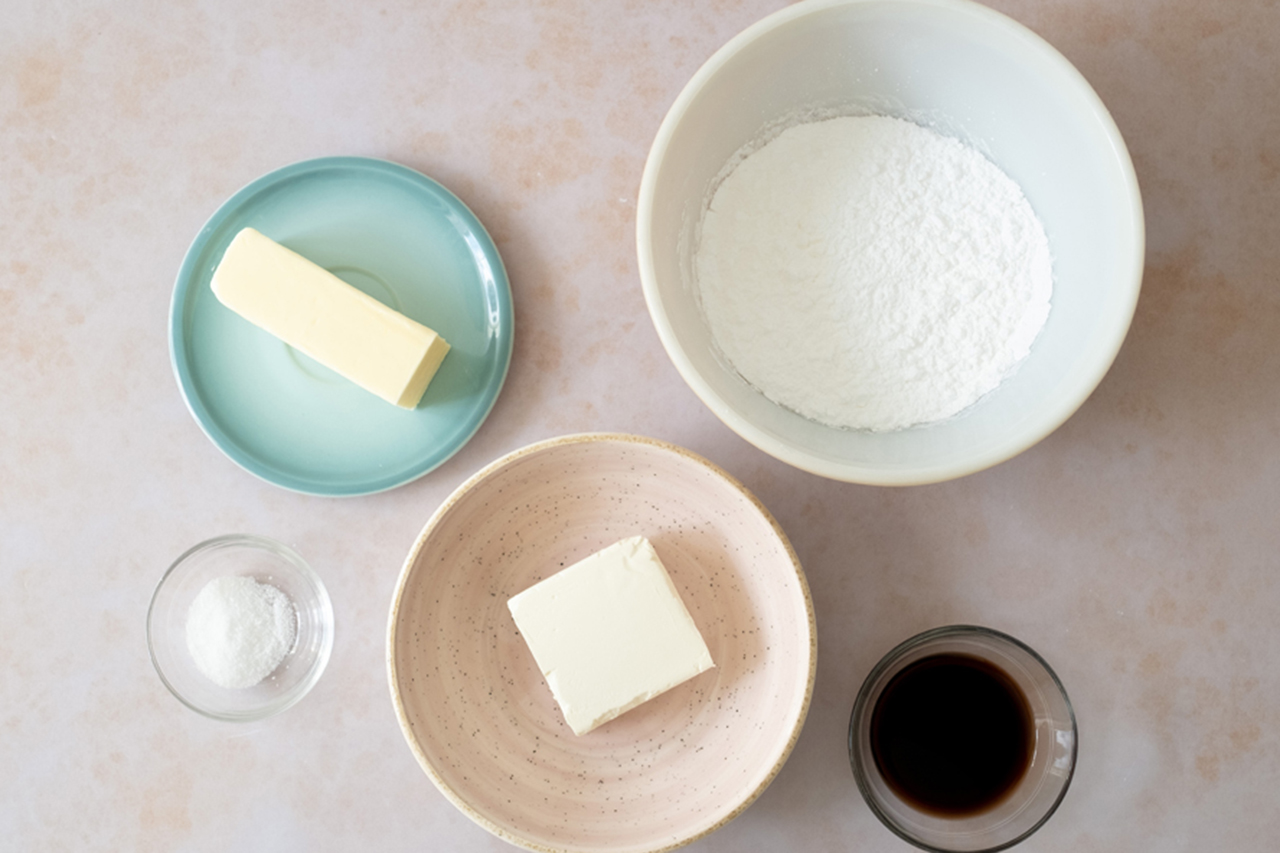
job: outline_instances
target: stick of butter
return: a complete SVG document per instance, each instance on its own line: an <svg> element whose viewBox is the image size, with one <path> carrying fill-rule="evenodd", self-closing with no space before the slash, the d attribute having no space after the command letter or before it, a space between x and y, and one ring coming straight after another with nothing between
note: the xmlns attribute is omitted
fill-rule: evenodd
<svg viewBox="0 0 1280 853"><path fill-rule="evenodd" d="M714 666L709 650L649 540L637 535L618 542L541 581L508 600L508 608L573 732L580 736Z"/></svg>
<svg viewBox="0 0 1280 853"><path fill-rule="evenodd" d="M451 346L436 332L388 307L305 258L284 247L251 228L244 228L232 239L210 282L213 293L228 308L329 368L389 402L408 409L415 408Z"/></svg>

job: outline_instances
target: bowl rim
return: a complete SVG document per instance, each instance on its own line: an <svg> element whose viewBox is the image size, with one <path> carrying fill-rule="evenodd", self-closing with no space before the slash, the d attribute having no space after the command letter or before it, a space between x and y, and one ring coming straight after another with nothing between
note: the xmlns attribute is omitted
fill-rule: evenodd
<svg viewBox="0 0 1280 853"><path fill-rule="evenodd" d="M793 546L774 516L746 486L722 468L690 450L659 439L621 432L583 432L540 440L510 452L491 462L462 483L432 514L418 535L402 566L390 607L385 648L389 688L399 727L417 762L439 791L462 813L495 836L516 846L541 853L581 853L575 848L549 846L516 834L496 824L460 796L434 767L411 733L411 725L400 694L395 645L400 609L406 587L423 546L448 513L488 477L522 459L556 447L580 444L618 442L645 445L675 454L708 470L747 499L769 524L785 550L798 583L807 617L808 655L805 692L786 743L757 787L714 824L686 837L646 849L645 853L667 853L713 833L741 814L769 787L788 760L803 730L812 701L817 669L817 629L814 602L806 576Z"/></svg>
<svg viewBox="0 0 1280 853"><path fill-rule="evenodd" d="M1052 434L1080 408L1106 376L1123 345L1137 307L1145 263L1145 222L1140 190L1132 160L1114 118L1082 73L1052 44L1020 22L972 0L803 0L753 23L718 49L690 78L665 115L648 153L639 186L636 215L636 239L639 274L645 303L664 350L688 386L724 425L765 453L806 472L836 480L867 485L902 486L937 483L972 474L1013 458ZM699 373L683 347L666 312L657 281L652 250L654 199L671 140L689 108L711 79L738 54L792 21L840 6L889 5L944 8L973 16L1031 46L1061 73L1088 107L1114 153L1129 207L1122 215L1134 235L1128 258L1116 280L1125 286L1123 300L1100 336L1107 342L1096 349L1090 368L1069 376L1069 386L1057 402L1038 411L1002 445L964 459L896 468L838 461L800 447L754 424L734 409Z"/></svg>
<svg viewBox="0 0 1280 853"><path fill-rule="evenodd" d="M277 540L256 534L233 533L216 536L193 545L175 559L161 577L154 588L146 615L146 643L152 665L163 685L184 706L210 719L229 722L256 722L272 717L295 705L311 691L324 673L332 653L334 616L331 598L322 580L306 560L291 547ZM327 626L316 658L306 676L296 687L276 700L251 711L232 713L221 713L201 706L188 698L169 679L155 650L155 620L157 603L166 584L189 559L199 553L226 546L237 546L269 551L282 558L308 580L317 593L317 604L324 617L323 624Z"/></svg>

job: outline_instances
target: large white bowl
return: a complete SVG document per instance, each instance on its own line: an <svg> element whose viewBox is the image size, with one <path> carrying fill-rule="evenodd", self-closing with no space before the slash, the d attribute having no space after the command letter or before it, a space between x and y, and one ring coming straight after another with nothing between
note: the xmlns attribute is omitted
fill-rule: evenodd
<svg viewBox="0 0 1280 853"><path fill-rule="evenodd" d="M1106 374L1127 332L1139 294L1145 252L1141 195L1123 139L1102 102L1079 72L1043 39L1005 16L967 0L807 0L760 21L727 43L694 75L665 117L648 157L639 193L637 232L639 266L646 302L663 345L686 382L726 425L765 452L798 468L838 480L883 485L921 484L962 476L1004 461L1042 440L1076 411ZM1055 263L1051 314L1030 355L1013 375L968 410L944 422L893 432L836 429L813 422L770 401L738 375L717 352L699 304L691 264L700 217L727 163L736 152L784 124L820 115L871 113L908 118L974 145L1020 184L1046 229Z"/></svg>

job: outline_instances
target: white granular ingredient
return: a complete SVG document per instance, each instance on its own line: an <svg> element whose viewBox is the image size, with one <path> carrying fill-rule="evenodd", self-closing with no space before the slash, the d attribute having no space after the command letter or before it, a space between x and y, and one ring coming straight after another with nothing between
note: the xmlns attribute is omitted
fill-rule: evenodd
<svg viewBox="0 0 1280 853"><path fill-rule="evenodd" d="M296 633L296 615L291 600L276 587L242 576L223 576L210 581L195 597L188 612L186 631L188 649L199 671L220 687L236 689L250 687L260 682L277 668L293 645Z"/></svg>
<svg viewBox="0 0 1280 853"><path fill-rule="evenodd" d="M943 420L962 411L998 385L1026 355L1048 316L1052 286L1051 256L1044 229L1017 184L973 148L908 121L879 116L837 118L792 126L738 163L717 188L703 217L694 263L699 296L715 343L740 375L772 400L811 419L833 426L884 431Z"/></svg>

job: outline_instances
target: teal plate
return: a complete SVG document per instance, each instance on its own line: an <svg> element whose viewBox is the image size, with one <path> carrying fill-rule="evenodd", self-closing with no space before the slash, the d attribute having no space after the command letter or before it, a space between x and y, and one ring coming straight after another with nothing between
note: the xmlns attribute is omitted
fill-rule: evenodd
<svg viewBox="0 0 1280 853"><path fill-rule="evenodd" d="M506 377L512 351L513 315L510 288L500 256L480 222L460 200L435 181L406 167L373 158L337 157L300 162L267 174L237 192L209 220L189 248L178 275L170 312L170 352L176 377L190 411L213 443L242 468L275 485L306 494L346 496L379 492L407 483L441 465L472 437L492 408ZM225 308L210 291L210 279L228 244L242 227L253 227L393 308L439 332L452 347L416 410L402 410L348 381Z"/></svg>

